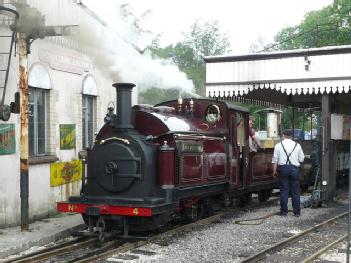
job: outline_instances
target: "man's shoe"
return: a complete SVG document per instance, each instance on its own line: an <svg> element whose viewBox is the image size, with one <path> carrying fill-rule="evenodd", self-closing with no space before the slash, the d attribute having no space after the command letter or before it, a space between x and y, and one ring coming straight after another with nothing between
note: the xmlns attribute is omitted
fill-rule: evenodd
<svg viewBox="0 0 351 263"><path fill-rule="evenodd" d="M278 212L277 215L282 216L287 216L287 214L286 213Z"/></svg>
<svg viewBox="0 0 351 263"><path fill-rule="evenodd" d="M300 214L294 214L295 217L300 217Z"/></svg>

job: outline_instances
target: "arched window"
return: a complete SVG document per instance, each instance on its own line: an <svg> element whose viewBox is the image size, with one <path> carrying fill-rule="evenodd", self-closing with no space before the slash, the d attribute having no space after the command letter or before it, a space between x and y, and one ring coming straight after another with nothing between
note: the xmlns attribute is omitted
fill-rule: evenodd
<svg viewBox="0 0 351 263"><path fill-rule="evenodd" d="M48 154L48 105L49 91L51 88L51 83L48 71L42 64L35 64L30 68L28 76L29 96L29 156L40 156Z"/></svg>
<svg viewBox="0 0 351 263"><path fill-rule="evenodd" d="M94 76L88 75L83 79L82 100L82 133L83 149L87 148L92 146L94 142L94 133L96 125L96 106L97 86Z"/></svg>

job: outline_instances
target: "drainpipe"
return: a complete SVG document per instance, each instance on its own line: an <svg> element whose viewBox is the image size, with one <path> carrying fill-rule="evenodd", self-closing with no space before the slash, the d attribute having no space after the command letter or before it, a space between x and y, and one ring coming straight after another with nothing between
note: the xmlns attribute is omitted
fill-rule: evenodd
<svg viewBox="0 0 351 263"><path fill-rule="evenodd" d="M19 33L19 73L20 81L19 79L20 97L20 119L21 123L20 132L20 187L21 209L21 231L28 231L28 223L29 219L28 212L29 181L28 171L29 167L28 159L29 155L28 130L28 122L29 124L28 115L28 103L29 97L27 77L27 54L25 34L23 33Z"/></svg>

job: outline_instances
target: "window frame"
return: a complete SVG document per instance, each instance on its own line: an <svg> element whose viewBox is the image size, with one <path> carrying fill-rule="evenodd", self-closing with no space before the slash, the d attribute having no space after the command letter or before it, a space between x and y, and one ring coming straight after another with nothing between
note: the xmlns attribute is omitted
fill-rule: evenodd
<svg viewBox="0 0 351 263"><path fill-rule="evenodd" d="M94 139L96 123L95 117L96 115L96 96L86 94L82 94L82 148L85 149L92 146L94 143ZM89 110L84 110L88 107L87 106L92 108L90 116L91 116L91 126L92 128L91 133L91 137L89 137L89 120L87 121L89 114ZM89 138L93 139L90 143Z"/></svg>
<svg viewBox="0 0 351 263"><path fill-rule="evenodd" d="M48 119L49 99L49 90L35 87L31 86L28 86L29 95L28 102L29 109L28 128L28 134L29 144L28 148L29 152L29 157L39 157L48 155L48 148L49 142L48 131L49 123ZM38 116L39 118L38 111L38 99L39 93L43 96L43 101L44 99L43 105L44 113L43 111L44 129L44 148L43 152L39 152L39 127ZM34 120L33 127L33 135L30 131L30 127L32 122L30 121L31 107L33 107L33 116ZM33 149L31 149L31 145L30 140L33 136ZM34 98L32 103L31 100L31 93L33 93Z"/></svg>

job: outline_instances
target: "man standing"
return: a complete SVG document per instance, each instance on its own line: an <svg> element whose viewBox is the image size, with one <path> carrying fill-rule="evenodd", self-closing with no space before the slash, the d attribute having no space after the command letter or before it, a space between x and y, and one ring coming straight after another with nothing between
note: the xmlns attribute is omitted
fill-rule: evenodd
<svg viewBox="0 0 351 263"><path fill-rule="evenodd" d="M253 117L250 116L249 119L249 141L250 151L252 151L256 152L257 150L253 143L254 141L258 147L261 148L262 148L262 146L259 138L256 134L254 129L253 128L254 121Z"/></svg>
<svg viewBox="0 0 351 263"><path fill-rule="evenodd" d="M299 175L300 165L304 160L304 154L301 145L291 139L292 135L292 130L285 130L283 133L283 140L275 145L272 159L273 167L273 174L275 177L278 171L279 176L280 196L280 211L279 215L283 216L287 216L288 210L287 204L288 202L289 192L291 193L294 216L299 217L300 215L300 190Z"/></svg>

